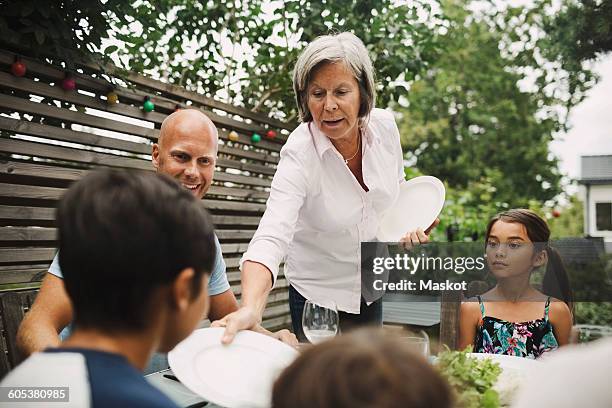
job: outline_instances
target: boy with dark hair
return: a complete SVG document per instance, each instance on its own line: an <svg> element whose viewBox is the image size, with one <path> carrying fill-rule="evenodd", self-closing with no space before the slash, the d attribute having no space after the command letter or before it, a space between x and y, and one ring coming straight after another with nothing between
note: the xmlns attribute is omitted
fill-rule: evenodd
<svg viewBox="0 0 612 408"><path fill-rule="evenodd" d="M60 254L59 262L64 273L65 285L74 310L74 331L71 337L57 348L34 354L11 372L1 383L1 387L68 387L69 402L57 406L92 407L175 407L173 403L144 379L141 373L153 351L167 352L190 333L207 313L208 306L207 283L216 253L213 228L206 210L191 194L169 177L151 172L105 170L90 174L70 188L60 203L58 215Z"/></svg>

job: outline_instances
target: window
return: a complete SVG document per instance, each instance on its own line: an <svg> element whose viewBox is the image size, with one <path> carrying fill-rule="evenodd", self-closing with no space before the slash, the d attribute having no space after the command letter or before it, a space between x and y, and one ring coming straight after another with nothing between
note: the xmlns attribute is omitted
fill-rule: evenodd
<svg viewBox="0 0 612 408"><path fill-rule="evenodd" d="M596 229L599 231L612 231L612 203L609 202L605 203L596 203Z"/></svg>

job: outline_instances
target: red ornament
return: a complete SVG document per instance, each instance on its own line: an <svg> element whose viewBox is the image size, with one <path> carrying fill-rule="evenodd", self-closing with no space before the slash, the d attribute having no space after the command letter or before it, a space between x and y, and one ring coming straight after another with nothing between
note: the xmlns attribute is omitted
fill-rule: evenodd
<svg viewBox="0 0 612 408"><path fill-rule="evenodd" d="M276 131L272 130L268 130L266 134L266 137L270 139L274 139L275 138L277 134Z"/></svg>
<svg viewBox="0 0 612 408"><path fill-rule="evenodd" d="M62 80L61 85L62 89L66 90L67 91L72 91L76 89L76 82L74 78L73 78L71 74L67 73L65 78Z"/></svg>
<svg viewBox="0 0 612 408"><path fill-rule="evenodd" d="M561 213L559 210L555 209L553 210L552 211L552 215L555 219L556 218L560 217Z"/></svg>
<svg viewBox="0 0 612 408"><path fill-rule="evenodd" d="M19 77L23 77L25 75L26 71L26 65L18 58L16 58L14 63L11 66L11 73L15 76Z"/></svg>

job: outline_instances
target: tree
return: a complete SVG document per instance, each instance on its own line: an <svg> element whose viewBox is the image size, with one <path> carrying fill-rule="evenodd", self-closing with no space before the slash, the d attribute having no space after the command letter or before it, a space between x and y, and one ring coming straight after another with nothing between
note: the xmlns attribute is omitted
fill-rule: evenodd
<svg viewBox="0 0 612 408"><path fill-rule="evenodd" d="M400 4L392 0L308 1L289 0L274 3L258 0L224 2L161 0L141 0L135 7L110 13L114 34L125 46L117 50L126 67L162 77L168 81L205 94L221 96L232 103L241 104L256 111L270 112L291 119L295 118L297 111L291 83L291 73L298 55L305 45L316 37L330 32L351 31L361 38L369 49L378 75L380 101L383 106L406 92L405 88L391 85L399 78L410 81L432 57L435 52L435 35L436 19L426 2L414 1L412 5ZM418 17L419 12L429 17Z"/></svg>
<svg viewBox="0 0 612 408"><path fill-rule="evenodd" d="M444 51L422 77L413 83L407 98L408 108L402 109L401 132L403 145L408 152L408 156L423 173L434 175L447 182L450 187L459 190L469 190L477 184L489 185L489 194L478 199L468 199L475 208L488 200L512 207L528 207L533 199L543 203L556 197L561 191L557 160L549 154L549 143L561 125L559 117L552 108L561 101L539 89L533 91L521 90L520 83L524 78L520 68L528 65L535 66L534 56L524 51L519 57L510 58L504 55L502 44L507 34L503 29L491 30L495 25L483 19L475 19L464 7L448 2L443 12L449 19L448 33L438 38ZM508 10L503 17L510 20L519 10Z"/></svg>
<svg viewBox="0 0 612 408"><path fill-rule="evenodd" d="M58 59L67 63L69 70L73 67L72 63L76 60L87 60L98 51L102 41L110 27L106 17L106 11L123 7L124 1L120 0L106 0L104 3L98 0L70 0L45 2L43 7L38 0L1 0L0 5L2 12L0 19L0 38L24 49L38 56L38 52L44 52L44 58L50 53L54 54Z"/></svg>
<svg viewBox="0 0 612 408"><path fill-rule="evenodd" d="M584 68L585 62L593 60L606 53L612 51L612 0L564 0L558 13L543 17L543 28L548 35L539 40L547 60L558 62L561 68L567 72L570 92L579 96L575 99L581 100L586 90L582 87L586 79L591 79L593 74Z"/></svg>
<svg viewBox="0 0 612 408"><path fill-rule="evenodd" d="M572 195L564 206L558 209L559 213L558 217L549 217L548 221L551 231L551 238L554 239L568 237L576 237L584 235L584 205L577 195Z"/></svg>
<svg viewBox="0 0 612 408"><path fill-rule="evenodd" d="M50 2L48 7L35 7L36 0L12 0L0 18L0 32L3 38L15 38L19 44L31 50L50 51L68 64L77 59L103 60L113 54L123 69L144 73L204 94L258 111L268 112L287 119L295 119L297 111L291 84L291 73L299 52L316 37L330 32L351 31L362 39L370 51L378 76L380 104L384 106L406 93L406 87L393 85L395 80L410 81L436 55L435 29L442 21L432 12L428 1L418 0L408 5L389 0L312 1L308 0L288 0L280 2L257 0L239 0L224 2L201 0L95 0Z"/></svg>
<svg viewBox="0 0 612 408"><path fill-rule="evenodd" d="M595 59L602 54L612 51L612 0L565 0L561 10L558 14L547 20L546 28L550 36L549 40L553 53L562 56L567 60L584 61ZM553 51L558 51L558 54Z"/></svg>

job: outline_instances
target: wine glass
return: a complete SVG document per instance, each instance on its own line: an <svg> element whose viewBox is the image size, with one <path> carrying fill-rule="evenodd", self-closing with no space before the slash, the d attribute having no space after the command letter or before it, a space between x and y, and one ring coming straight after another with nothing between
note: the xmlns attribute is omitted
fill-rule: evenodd
<svg viewBox="0 0 612 408"><path fill-rule="evenodd" d="M410 349L416 353L425 356L423 357L428 357L429 355L427 340L421 337L404 337L400 340Z"/></svg>
<svg viewBox="0 0 612 408"><path fill-rule="evenodd" d="M339 321L339 315L335 303L330 302L325 306L319 305L307 299L304 306L302 318L302 325L304 333L308 340L314 344L318 344L327 339L333 338L337 334Z"/></svg>

